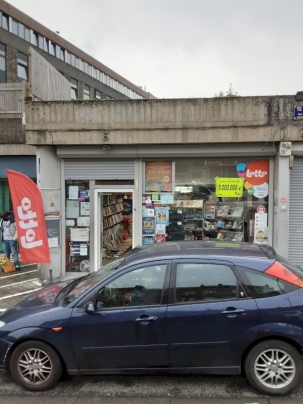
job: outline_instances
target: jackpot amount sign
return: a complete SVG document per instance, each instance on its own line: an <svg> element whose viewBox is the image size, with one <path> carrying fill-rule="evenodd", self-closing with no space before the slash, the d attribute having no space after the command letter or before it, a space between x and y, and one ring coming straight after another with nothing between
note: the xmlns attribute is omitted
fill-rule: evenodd
<svg viewBox="0 0 303 404"><path fill-rule="evenodd" d="M169 162L145 162L145 192L172 192L172 162L168 161Z"/></svg>

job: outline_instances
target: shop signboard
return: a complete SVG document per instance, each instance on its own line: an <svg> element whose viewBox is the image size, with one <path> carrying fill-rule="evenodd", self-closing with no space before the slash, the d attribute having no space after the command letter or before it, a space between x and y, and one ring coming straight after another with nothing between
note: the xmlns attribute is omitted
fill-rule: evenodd
<svg viewBox="0 0 303 404"><path fill-rule="evenodd" d="M145 161L145 192L152 192L159 193L164 192L164 193L168 192L173 193L174 191L174 175L173 171L174 165L172 161L166 161L162 162L156 161Z"/></svg>
<svg viewBox="0 0 303 404"><path fill-rule="evenodd" d="M218 178L220 177L216 178L216 197L227 197L238 198L243 196L243 191L244 179L242 178Z"/></svg>

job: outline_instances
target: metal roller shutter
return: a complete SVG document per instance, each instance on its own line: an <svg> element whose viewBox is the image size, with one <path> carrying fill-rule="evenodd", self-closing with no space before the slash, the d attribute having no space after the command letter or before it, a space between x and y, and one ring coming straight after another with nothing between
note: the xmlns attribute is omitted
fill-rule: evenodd
<svg viewBox="0 0 303 404"><path fill-rule="evenodd" d="M126 161L101 161L96 159L92 159L83 161L74 159L65 160L64 166L65 170L65 179L82 180L123 180L134 179L134 160Z"/></svg>
<svg viewBox="0 0 303 404"><path fill-rule="evenodd" d="M299 266L303 268L303 185L303 158L299 157L295 157L294 164L293 168L290 173L290 190L289 213L289 246L288 257L290 261Z"/></svg>

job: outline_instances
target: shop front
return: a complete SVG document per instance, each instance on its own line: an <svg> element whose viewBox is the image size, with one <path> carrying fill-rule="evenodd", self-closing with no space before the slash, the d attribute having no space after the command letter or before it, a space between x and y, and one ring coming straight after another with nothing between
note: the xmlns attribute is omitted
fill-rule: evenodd
<svg viewBox="0 0 303 404"><path fill-rule="evenodd" d="M180 240L205 240L218 239L233 242L249 241L259 244L267 244L271 242L271 231L269 223L270 208L269 193L269 159L261 160L246 158L239 159L193 158L191 159L178 159L174 161L145 161L143 165L144 175L144 191L142 195L143 232L142 239L143 244Z"/></svg>
<svg viewBox="0 0 303 404"><path fill-rule="evenodd" d="M193 157L193 158L156 159L136 158L126 160L108 159L99 160L93 159L63 159L64 185L63 199L65 208L62 214L62 243L49 233L49 245L54 248L62 245L63 275L80 275L97 270L103 265L122 256L135 246L179 240L207 240L218 239L234 243L248 241L263 245L272 243L272 182L273 171L269 170L273 163L269 157L260 159L254 157L232 158ZM47 220L54 222L59 219L52 215Z"/></svg>

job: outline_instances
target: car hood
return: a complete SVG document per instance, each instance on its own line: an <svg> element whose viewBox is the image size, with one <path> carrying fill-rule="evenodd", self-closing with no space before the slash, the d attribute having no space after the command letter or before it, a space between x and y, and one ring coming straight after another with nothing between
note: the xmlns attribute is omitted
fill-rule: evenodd
<svg viewBox="0 0 303 404"><path fill-rule="evenodd" d="M56 298L60 291L66 287L69 284L75 280L73 279L68 280L55 283L34 292L4 312L0 317L3 322L3 318L8 316L16 316L20 317L20 312L22 311L24 316L29 310L31 314L52 309L57 306L54 303Z"/></svg>
<svg viewBox="0 0 303 404"><path fill-rule="evenodd" d="M10 323L12 329L26 326L39 326L51 323L52 319L58 320L63 319L70 315L70 310L56 305L55 300L59 292L69 284L74 281L74 279L56 283L41 289L33 293L29 296L1 314L0 320L7 324Z"/></svg>

